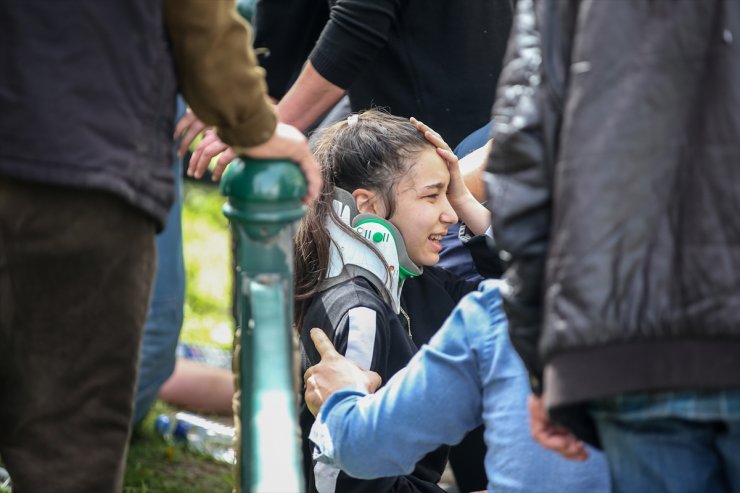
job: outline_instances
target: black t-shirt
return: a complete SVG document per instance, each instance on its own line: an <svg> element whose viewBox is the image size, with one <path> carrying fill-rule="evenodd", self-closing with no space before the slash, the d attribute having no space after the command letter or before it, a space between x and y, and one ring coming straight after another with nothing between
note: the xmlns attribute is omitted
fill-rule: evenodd
<svg viewBox="0 0 740 493"><path fill-rule="evenodd" d="M304 61L303 54L313 46L309 59L319 74L337 86L347 89L353 111L382 106L398 116L414 116L438 131L452 148L470 133L488 123L512 20L511 0L467 0L460 2L441 0L329 0L331 8L328 17L322 1L296 0L270 1L257 1L255 18L256 34L255 46L267 48L271 55L262 61L268 72L268 85L273 96L281 96ZM317 27L324 27L317 40Z"/></svg>

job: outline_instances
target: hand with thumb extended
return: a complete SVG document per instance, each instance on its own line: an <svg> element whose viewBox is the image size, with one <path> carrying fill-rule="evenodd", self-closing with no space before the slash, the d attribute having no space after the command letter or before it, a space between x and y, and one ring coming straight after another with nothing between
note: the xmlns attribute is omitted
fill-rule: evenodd
<svg viewBox="0 0 740 493"><path fill-rule="evenodd" d="M337 352L332 343L322 329L313 328L310 333L313 342L322 359L319 363L307 369L304 375L305 391L305 401L313 415L317 414L321 406L334 392L344 389L352 389L368 393L374 393L381 384L381 377L375 372L363 370L355 364Z"/></svg>

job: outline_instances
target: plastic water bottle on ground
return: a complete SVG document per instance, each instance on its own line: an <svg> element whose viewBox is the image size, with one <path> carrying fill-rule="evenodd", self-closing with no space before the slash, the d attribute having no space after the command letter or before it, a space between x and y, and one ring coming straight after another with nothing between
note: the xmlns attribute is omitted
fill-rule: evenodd
<svg viewBox="0 0 740 493"><path fill-rule="evenodd" d="M180 342L177 346L176 353L176 357L188 359L202 363L212 367L221 368L228 370L232 370L232 355L230 351L215 347L193 344L188 344Z"/></svg>
<svg viewBox="0 0 740 493"><path fill-rule="evenodd" d="M235 431L233 427L212 421L194 414L183 412L178 412L173 419L164 414L157 417L155 421L155 430L167 440L176 443L185 443L188 448L202 454L209 456L218 461L235 465L236 458L235 449Z"/></svg>

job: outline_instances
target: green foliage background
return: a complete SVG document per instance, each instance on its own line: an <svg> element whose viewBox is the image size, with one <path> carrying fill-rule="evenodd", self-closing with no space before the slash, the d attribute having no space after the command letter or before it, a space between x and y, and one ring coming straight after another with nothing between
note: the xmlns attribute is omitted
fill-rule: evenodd
<svg viewBox="0 0 740 493"><path fill-rule="evenodd" d="M220 211L224 201L216 186L186 181L183 202L183 234L186 271L186 294L185 315L181 338L183 342L231 348L229 333L233 335L233 321L231 313L231 240L227 221ZM174 413L178 411L159 401L141 425L134 430L130 446L123 488L123 493L226 493L231 491L234 476L231 467L191 452L180 446L165 443L153 430L154 418L160 413Z"/></svg>
<svg viewBox="0 0 740 493"><path fill-rule="evenodd" d="M186 182L183 203L183 223L184 251L186 267L186 292L185 315L181 338L183 342L219 346L228 350L232 344L229 338L213 338L214 333L233 332L234 326L231 310L231 292L232 286L231 263L231 237L228 227L228 222L221 211L224 200L215 186L205 184Z"/></svg>

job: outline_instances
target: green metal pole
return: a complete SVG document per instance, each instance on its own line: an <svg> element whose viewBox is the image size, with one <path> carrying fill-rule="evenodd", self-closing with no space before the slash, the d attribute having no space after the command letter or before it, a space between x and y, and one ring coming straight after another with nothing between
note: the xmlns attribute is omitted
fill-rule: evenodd
<svg viewBox="0 0 740 493"><path fill-rule="evenodd" d="M294 372L294 352L292 331L293 269L293 244L294 223L304 215L305 209L301 201L306 192L306 181L296 164L287 161L238 158L230 165L221 181L221 192L229 198L222 211L229 219L237 241L238 314L240 334L237 338L238 390L239 411L236 415L240 431L238 440L237 485L243 493L304 492L304 482L302 476Z"/></svg>

